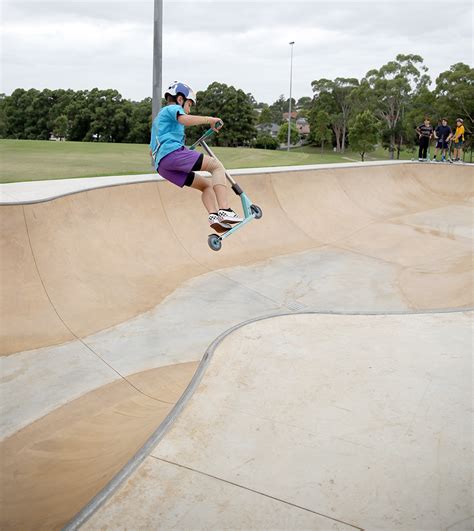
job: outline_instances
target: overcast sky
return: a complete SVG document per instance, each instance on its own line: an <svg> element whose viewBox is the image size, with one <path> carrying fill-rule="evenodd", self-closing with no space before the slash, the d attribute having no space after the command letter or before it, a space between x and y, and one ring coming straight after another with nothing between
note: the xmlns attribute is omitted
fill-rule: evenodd
<svg viewBox="0 0 474 531"><path fill-rule="evenodd" d="M251 93L257 100L272 103L282 94L289 96L290 42L295 40L293 66L293 97L312 96L311 81L318 78L363 77L369 69L379 67L400 53L414 53L423 56L432 79L456 62L472 63L473 8L470 1L423 0L319 1L210 1L206 0L180 1L164 0L163 53L163 87L175 79L187 82L197 91L205 89L212 81L219 81ZM115 88L127 99L140 100L152 93L153 0L89 0L85 1L1 0L1 92L9 94L16 88L61 88L68 89Z"/></svg>

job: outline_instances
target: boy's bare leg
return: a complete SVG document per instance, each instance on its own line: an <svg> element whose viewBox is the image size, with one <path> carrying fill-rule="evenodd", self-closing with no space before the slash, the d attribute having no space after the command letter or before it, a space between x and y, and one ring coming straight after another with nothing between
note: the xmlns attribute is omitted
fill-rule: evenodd
<svg viewBox="0 0 474 531"><path fill-rule="evenodd" d="M219 209L225 209L229 207L228 198L228 193L225 174L225 170L222 164L217 160L204 154L201 170L210 172L212 176L212 185L218 205Z"/></svg>
<svg viewBox="0 0 474 531"><path fill-rule="evenodd" d="M225 209L229 208L229 205L227 197L227 186L222 184L217 184L213 186L216 197L218 205L219 205L219 209Z"/></svg>
<svg viewBox="0 0 474 531"><path fill-rule="evenodd" d="M212 184L210 180L206 178L201 176L195 175L191 188L196 189L202 192L201 198L204 205L208 213L217 212L217 206L216 195L213 188Z"/></svg>

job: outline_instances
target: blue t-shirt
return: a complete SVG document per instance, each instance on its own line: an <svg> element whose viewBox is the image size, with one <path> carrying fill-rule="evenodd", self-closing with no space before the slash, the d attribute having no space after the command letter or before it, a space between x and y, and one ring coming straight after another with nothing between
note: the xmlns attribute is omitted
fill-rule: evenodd
<svg viewBox="0 0 474 531"><path fill-rule="evenodd" d="M170 153L178 149L184 145L184 126L178 122L178 115L186 115L181 105L173 104L163 107L154 120L152 124L150 147L154 161L155 167L157 170L160 160Z"/></svg>

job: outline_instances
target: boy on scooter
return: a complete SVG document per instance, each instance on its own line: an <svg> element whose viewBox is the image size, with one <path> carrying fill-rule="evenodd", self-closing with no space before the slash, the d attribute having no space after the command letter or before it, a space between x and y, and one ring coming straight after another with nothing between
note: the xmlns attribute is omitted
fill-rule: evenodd
<svg viewBox="0 0 474 531"><path fill-rule="evenodd" d="M188 186L201 192L202 201L209 214L208 218L210 226L217 232L224 232L230 229L232 224L241 222L243 218L239 217L229 206L228 199L228 189L223 165L216 159L189 149L184 146L184 127L208 124L214 131L218 131L222 126L222 120L217 117L207 117L188 114L192 106L196 104L196 95L187 84L176 81L169 86L164 95L167 104L158 114L153 121L151 134L150 151L156 171L165 179L180 187ZM200 170L210 172L212 177L211 181L194 173Z"/></svg>

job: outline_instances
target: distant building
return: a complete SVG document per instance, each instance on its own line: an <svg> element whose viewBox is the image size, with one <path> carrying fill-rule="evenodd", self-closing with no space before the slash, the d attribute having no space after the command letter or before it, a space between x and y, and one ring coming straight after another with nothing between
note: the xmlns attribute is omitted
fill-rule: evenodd
<svg viewBox="0 0 474 531"><path fill-rule="evenodd" d="M280 127L279 125L275 123L270 123L272 124L259 124L255 127L259 133L263 133L268 134L274 138L276 138L278 134Z"/></svg>
<svg viewBox="0 0 474 531"><path fill-rule="evenodd" d="M49 141L63 141L66 139L63 137L57 137L52 133L50 133Z"/></svg>
<svg viewBox="0 0 474 531"><path fill-rule="evenodd" d="M302 136L306 136L310 134L310 127L306 119L304 118L298 118L296 121L296 127L298 131L298 133Z"/></svg>
<svg viewBox="0 0 474 531"><path fill-rule="evenodd" d="M297 111L292 111L291 115L291 119L296 119L298 114ZM288 112L284 112L286 113L283 113L283 117L286 122L288 119Z"/></svg>

